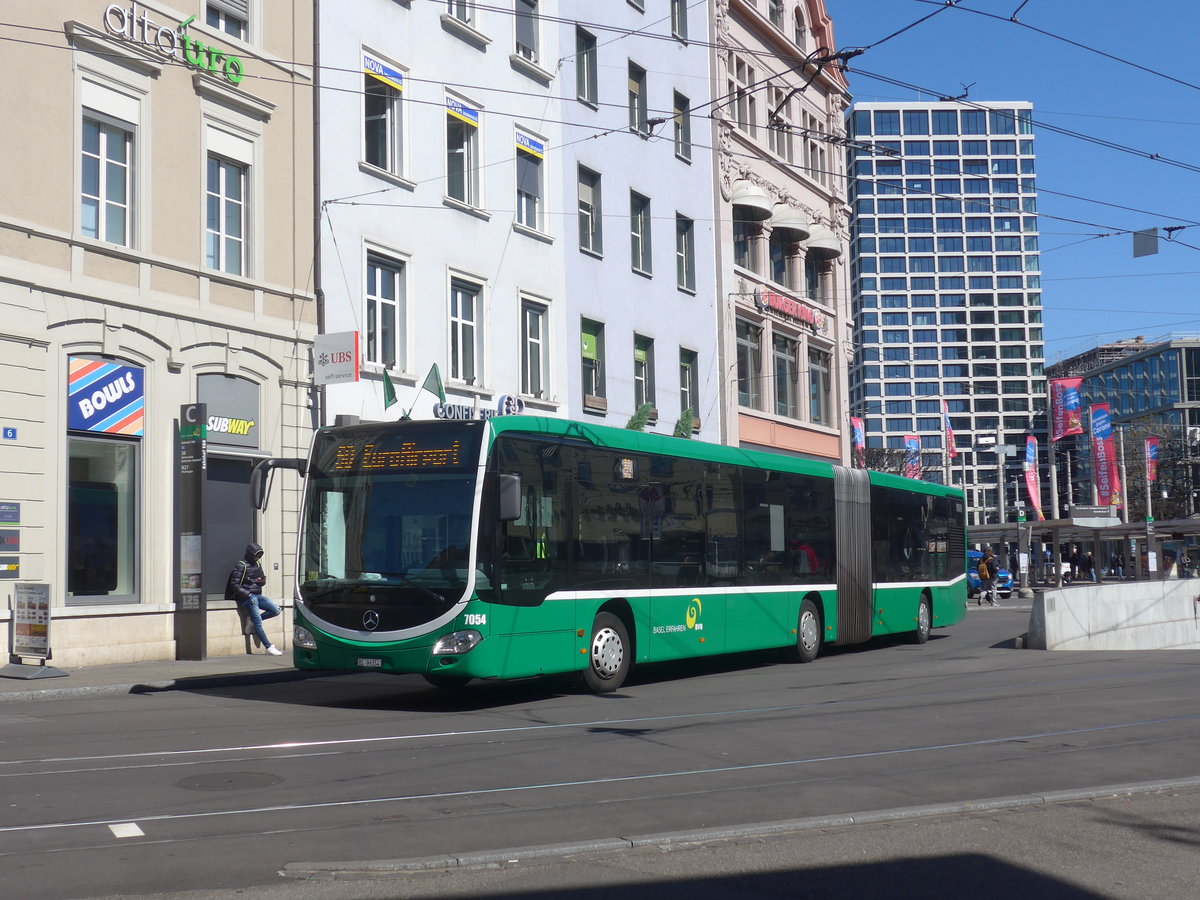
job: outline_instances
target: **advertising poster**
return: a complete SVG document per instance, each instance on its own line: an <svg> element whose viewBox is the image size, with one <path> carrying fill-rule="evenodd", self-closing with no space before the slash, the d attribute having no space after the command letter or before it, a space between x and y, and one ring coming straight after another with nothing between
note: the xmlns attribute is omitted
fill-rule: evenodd
<svg viewBox="0 0 1200 900"><path fill-rule="evenodd" d="M50 588L49 584L17 583L14 587L12 606L13 640L12 654L19 657L48 659L50 652Z"/></svg>

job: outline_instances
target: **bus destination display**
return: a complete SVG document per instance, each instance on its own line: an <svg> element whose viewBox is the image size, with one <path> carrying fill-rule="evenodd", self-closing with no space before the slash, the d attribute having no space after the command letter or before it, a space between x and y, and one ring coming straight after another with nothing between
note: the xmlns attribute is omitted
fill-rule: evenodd
<svg viewBox="0 0 1200 900"><path fill-rule="evenodd" d="M355 443L342 444L334 450L332 471L337 472L394 470L426 470L461 467L466 461L462 456L461 442L457 440L447 442L442 446L425 446L414 440L405 440L396 448L382 448L373 443L362 445Z"/></svg>

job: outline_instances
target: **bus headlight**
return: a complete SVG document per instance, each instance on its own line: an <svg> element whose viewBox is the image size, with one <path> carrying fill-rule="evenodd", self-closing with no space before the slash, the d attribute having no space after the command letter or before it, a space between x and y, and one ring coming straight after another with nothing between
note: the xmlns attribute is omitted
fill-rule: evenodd
<svg viewBox="0 0 1200 900"><path fill-rule="evenodd" d="M467 653L477 645L482 639L482 634L475 630L463 630L444 635L436 642L432 649L432 655L450 655Z"/></svg>
<svg viewBox="0 0 1200 900"><path fill-rule="evenodd" d="M317 645L313 636L309 630L298 625L294 627L293 639L294 645L303 649L313 650L317 649Z"/></svg>

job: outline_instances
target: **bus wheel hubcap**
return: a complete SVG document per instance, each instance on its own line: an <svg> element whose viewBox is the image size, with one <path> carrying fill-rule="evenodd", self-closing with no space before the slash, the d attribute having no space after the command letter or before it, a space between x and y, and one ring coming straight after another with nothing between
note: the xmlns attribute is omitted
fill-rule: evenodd
<svg viewBox="0 0 1200 900"><path fill-rule="evenodd" d="M807 613L802 616L800 624L800 634L802 645L806 650L810 650L816 646L817 638L817 624L815 616Z"/></svg>
<svg viewBox="0 0 1200 900"><path fill-rule="evenodd" d="M924 632L930 630L930 615L928 606L922 602L919 609L918 625L920 630Z"/></svg>
<svg viewBox="0 0 1200 900"><path fill-rule="evenodd" d="M592 666L595 672L603 678L612 678L620 669L623 661L624 651L620 637L612 628L602 628L595 633L592 644L591 655Z"/></svg>

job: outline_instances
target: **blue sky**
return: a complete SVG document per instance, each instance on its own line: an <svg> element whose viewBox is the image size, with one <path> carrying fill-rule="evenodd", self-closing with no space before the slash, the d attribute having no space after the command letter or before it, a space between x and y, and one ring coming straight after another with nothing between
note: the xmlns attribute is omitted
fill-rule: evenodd
<svg viewBox="0 0 1200 900"><path fill-rule="evenodd" d="M1138 4L1101 0L963 0L955 8L920 0L826 0L839 49L883 42L850 62L849 85L857 101L924 100L959 93L970 84L969 98L982 101L1024 100L1034 103L1034 121L1175 161L1177 165L1104 147L1035 126L1041 238L1046 355L1048 363L1104 342L1142 335L1148 340L1174 333L1200 334L1200 95L1200 4L1154 1ZM1161 240L1159 255L1133 259L1131 236L1094 237L1112 232L1182 225L1172 244ZM933 91L926 95L870 77L867 72ZM888 40L884 38L940 9L936 16ZM1057 221L1052 215L1085 223ZM1008 21L1017 9L1018 25Z"/></svg>

